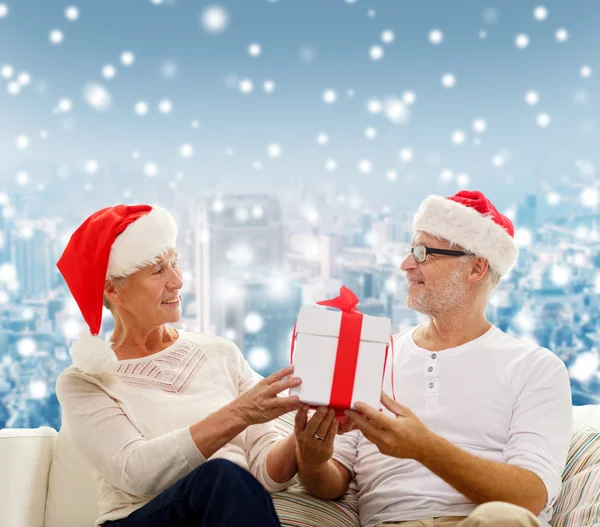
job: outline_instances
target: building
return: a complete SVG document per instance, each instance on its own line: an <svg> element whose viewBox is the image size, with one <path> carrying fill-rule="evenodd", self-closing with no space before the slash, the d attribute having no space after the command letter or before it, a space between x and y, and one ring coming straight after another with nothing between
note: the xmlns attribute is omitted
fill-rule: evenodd
<svg viewBox="0 0 600 527"><path fill-rule="evenodd" d="M295 280L266 278L252 280L246 283L245 306L245 312L242 347L245 355L251 366L258 372L264 374L283 368L290 363L290 352L292 331L302 303L302 285Z"/></svg>
<svg viewBox="0 0 600 527"><path fill-rule="evenodd" d="M244 294L244 284L250 276L270 276L282 270L283 258L283 227L280 204L274 197L267 195L223 195L204 201L199 209L196 230L196 244L195 275L198 319L197 330L222 335L226 330L239 325L237 321L243 314L240 299Z"/></svg>

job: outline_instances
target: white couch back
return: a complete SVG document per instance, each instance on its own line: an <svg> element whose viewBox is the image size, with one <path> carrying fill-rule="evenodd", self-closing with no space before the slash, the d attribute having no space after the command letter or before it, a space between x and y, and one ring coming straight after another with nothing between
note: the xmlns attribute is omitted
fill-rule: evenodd
<svg viewBox="0 0 600 527"><path fill-rule="evenodd" d="M98 482L92 477L92 468L71 442L64 426L57 435L53 429L43 427L38 429L16 430L7 429L0 431L0 509L2 513L2 524L14 527L93 527L98 513L97 504ZM600 406L574 407L574 420L583 422L600 430ZM40 484L41 479L48 477L48 485ZM18 508L23 503L30 504L24 508Z"/></svg>
<svg viewBox="0 0 600 527"><path fill-rule="evenodd" d="M0 429L0 524L12 527L43 527L45 506L46 504L48 476L52 462L56 431L48 427L41 427L37 429Z"/></svg>

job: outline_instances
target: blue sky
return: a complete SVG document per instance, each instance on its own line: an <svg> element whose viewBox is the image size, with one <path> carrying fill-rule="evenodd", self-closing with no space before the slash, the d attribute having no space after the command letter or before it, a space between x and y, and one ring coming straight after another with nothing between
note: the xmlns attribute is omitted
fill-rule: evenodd
<svg viewBox="0 0 600 527"><path fill-rule="evenodd" d="M189 189L278 191L302 181L316 188L327 183L341 192L350 185L373 203L417 204L427 193L453 194L460 187L455 178L448 183L440 179L442 169L469 175L469 186L492 194L501 207L528 192L541 193L545 183L562 192L564 184L590 184L575 166L578 159L598 165L598 101L600 4L593 1L497 1L321 0L239 0L220 1L165 0L157 5L150 0L116 1L1 0L8 8L8 15L0 19L0 65L12 65L15 74L28 71L32 81L15 96L6 92L10 79L0 78L0 177L11 189L20 170L29 173L29 184L18 189L26 194L38 181L49 185L56 177L56 166L67 165L72 171L83 170L86 160L97 160L101 171L111 164L138 170L154 162L158 184L166 184L182 171ZM394 125L383 113L373 114L367 108L368 101L402 97L407 90L415 93L408 123ZM224 8L230 17L228 27L218 35L207 32L200 23L201 12L212 4ZM82 97L84 87L91 82L101 83L112 95L111 108L97 112ZM120 64L120 54L126 50L134 52L136 62L128 68ZM160 71L167 61L176 64L177 74L167 79ZM55 28L64 32L63 43L53 46L48 35ZM133 108L139 100L149 103L148 115L137 116ZM65 19L65 8L76 5L80 13L76 22ZM101 75L103 65L112 63L118 71L112 80ZM172 102L172 112L163 116L156 106L164 98ZM427 36L434 28L444 33L442 42L434 46ZM442 87L441 77L450 72L457 78L453 88ZM326 105L322 96L326 89L336 90L337 102ZM540 97L536 106L525 103L525 93L534 89ZM254 91L244 95L238 86L242 79L252 80ZM71 111L53 113L61 98L71 101ZM15 139L24 134L31 140L26 150L15 147ZM379 45L385 54L379 61L370 58L370 47ZM522 50L514 44L518 34L528 35L529 45ZM273 143L281 146L281 156L272 159L266 150ZM464 132L465 143L454 145L450 137L456 130ZM541 112L550 115L550 125L544 128L535 122ZM533 14L537 5L547 8L547 18L538 21ZM247 52L251 42L261 45L261 54L255 58ZM193 157L181 158L181 144L193 146ZM474 132L473 121L485 119L486 132ZM404 163L398 155L403 148L412 151L412 160ZM560 27L566 29L569 37L561 43L555 36ZM363 174L358 167L361 160L370 162L371 171ZM392 43L381 42L385 29L394 32ZM265 94L263 81L273 80L275 91ZM316 137L325 132L329 143L319 146ZM365 138L366 128L375 128L377 138ZM327 159L336 161L336 171L325 169ZM397 181L387 180L389 169L398 172ZM591 67L591 76L581 76L582 66Z"/></svg>

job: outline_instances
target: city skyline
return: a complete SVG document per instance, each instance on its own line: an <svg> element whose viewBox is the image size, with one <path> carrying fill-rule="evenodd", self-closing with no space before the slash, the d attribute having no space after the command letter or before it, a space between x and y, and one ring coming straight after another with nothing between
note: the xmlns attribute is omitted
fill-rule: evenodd
<svg viewBox="0 0 600 527"><path fill-rule="evenodd" d="M330 228L314 226L314 218L301 204L285 213L281 228L285 235L268 268L254 265L252 249L269 217L277 218L281 204L271 196L241 195L220 195L191 205L191 209L178 209L180 258L183 276L181 329L213 332L236 342L253 368L265 376L288 363L293 324L300 306L335 296L341 284L349 287L360 297L359 309L367 314L391 318L394 333L424 321L426 317L405 307L406 281L399 266L411 241L411 214L399 216L363 213L341 203L332 213ZM570 370L574 404L594 403L600 393L600 354L598 348L600 325L600 236L596 228L596 215L573 216L569 225L539 222L536 197L531 195L516 209L518 238L522 250L517 265L493 293L487 312L488 318L503 331L547 347L563 359ZM15 252L16 247L42 248L58 256L71 231L41 230L50 223L39 222L34 231L21 232L11 218L5 218L2 226L4 250L17 259L0 265L0 308L4 354L0 361L0 416L3 426L59 425L59 410L54 391L55 377L71 363L67 348L85 326L77 306L50 259L30 260L28 250ZM220 275L212 275L203 267L212 250L221 261ZM109 338L113 328L111 313L104 309L103 338ZM199 228L194 219L202 208L212 220ZM31 294L38 277L50 273L53 278ZM217 276L228 276L227 289L220 289ZM229 232L214 226L229 224L234 229ZM208 327L202 326L205 314Z"/></svg>
<svg viewBox="0 0 600 527"><path fill-rule="evenodd" d="M60 411L54 392L55 377L70 364L68 349L84 322L55 265L72 232L92 212L117 203L162 205L171 211L180 228L179 247L184 278L182 328L216 333L235 341L256 371L264 375L289 362L289 341L298 308L335 295L343 283L355 291L365 314L390 317L395 332L424 320L404 305L406 281L399 267L412 238L412 216L427 194L449 196L464 188L481 190L515 223L515 240L521 251L517 266L493 293L488 318L503 330L553 350L570 369L575 404L597 402L600 395L600 274L598 104L599 3L589 1L499 2L394 2L386 0L235 0L188 2L181 0L83 1L0 0L0 156L0 427L60 426ZM106 312L105 338L113 328Z"/></svg>

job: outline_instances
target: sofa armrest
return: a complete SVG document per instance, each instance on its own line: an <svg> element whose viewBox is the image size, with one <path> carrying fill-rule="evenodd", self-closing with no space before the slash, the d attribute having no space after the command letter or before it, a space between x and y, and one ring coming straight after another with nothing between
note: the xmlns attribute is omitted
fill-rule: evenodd
<svg viewBox="0 0 600 527"><path fill-rule="evenodd" d="M57 432L52 427L42 427L35 429L0 429L0 510L2 514L1 524L13 527L44 527L44 518L48 485L48 478L53 456L54 443Z"/></svg>

